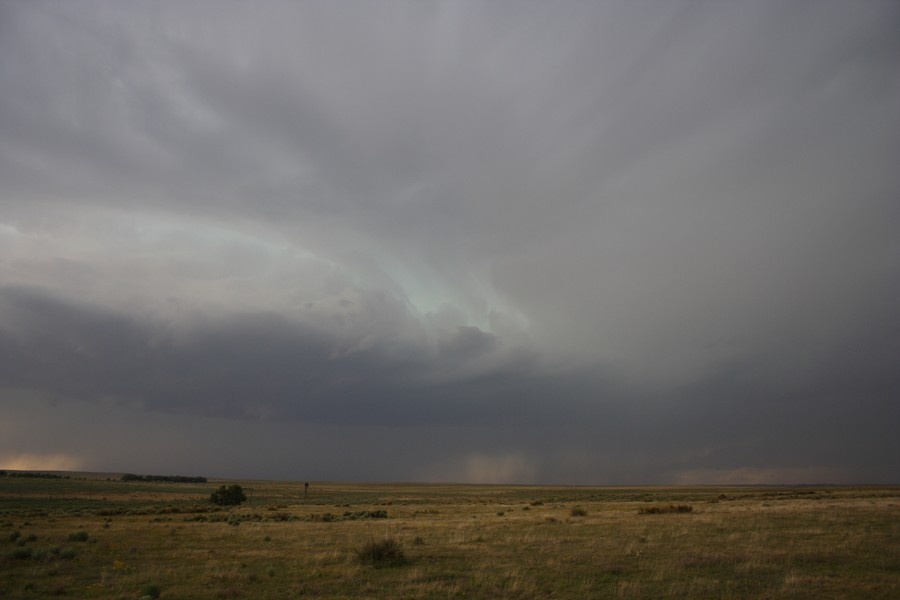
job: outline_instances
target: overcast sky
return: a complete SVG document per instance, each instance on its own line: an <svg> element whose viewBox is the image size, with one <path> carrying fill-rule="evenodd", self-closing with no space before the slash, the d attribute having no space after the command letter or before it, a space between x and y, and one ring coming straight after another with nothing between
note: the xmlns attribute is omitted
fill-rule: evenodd
<svg viewBox="0 0 900 600"><path fill-rule="evenodd" d="M900 3L892 1L352 2L67 2L8 0L0 9L0 466L259 478L605 484L899 482L900 471Z"/></svg>

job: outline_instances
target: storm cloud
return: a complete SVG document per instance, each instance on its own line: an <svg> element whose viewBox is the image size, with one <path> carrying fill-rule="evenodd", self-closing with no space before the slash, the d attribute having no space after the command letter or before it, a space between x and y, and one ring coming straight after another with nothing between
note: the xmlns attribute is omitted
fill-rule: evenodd
<svg viewBox="0 0 900 600"><path fill-rule="evenodd" d="M891 2L445 2L242 3L200 2L5 2L0 11L0 466L192 473L243 477L565 483L896 482L900 477L900 444L890 424L900 422L900 93L900 8Z"/></svg>

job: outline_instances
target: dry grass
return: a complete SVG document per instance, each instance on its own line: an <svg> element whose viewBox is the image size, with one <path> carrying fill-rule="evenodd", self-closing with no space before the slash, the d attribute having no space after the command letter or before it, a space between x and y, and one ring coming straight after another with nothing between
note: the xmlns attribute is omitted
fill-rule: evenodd
<svg viewBox="0 0 900 600"><path fill-rule="evenodd" d="M503 598L572 597L653 598L887 598L900 597L900 488L727 488L605 488L315 484L305 497L302 483L240 482L253 501L221 512L202 500L223 481L204 486L73 480L0 480L0 598L43 598L58 594L80 598L138 598L148 586L158 586L161 598L431 598L438 597ZM404 560L384 570L359 561L359 550L372 541L387 539L402 545ZM641 507L693 506L693 512L666 512L640 514ZM387 511L387 519L341 517ZM86 531L87 542L69 542L70 534ZM339 518L323 521L325 513Z"/></svg>

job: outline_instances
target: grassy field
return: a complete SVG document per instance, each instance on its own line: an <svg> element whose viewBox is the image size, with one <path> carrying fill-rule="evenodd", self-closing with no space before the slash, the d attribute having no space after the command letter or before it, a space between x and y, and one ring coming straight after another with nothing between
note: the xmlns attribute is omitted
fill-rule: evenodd
<svg viewBox="0 0 900 600"><path fill-rule="evenodd" d="M900 598L900 487L762 487L620 488L312 483L307 496L302 483L239 481L251 498L240 507L221 508L208 503L209 494L225 481L191 484L129 482L74 475L69 479L0 478L0 598L303 598ZM362 553L388 538L403 556L377 561Z"/></svg>

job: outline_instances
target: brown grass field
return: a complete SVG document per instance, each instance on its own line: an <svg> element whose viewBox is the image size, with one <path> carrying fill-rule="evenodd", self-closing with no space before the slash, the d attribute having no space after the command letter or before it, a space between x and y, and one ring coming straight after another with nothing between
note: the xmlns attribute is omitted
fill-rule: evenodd
<svg viewBox="0 0 900 600"><path fill-rule="evenodd" d="M116 476L72 474L70 479L0 478L0 598L344 598L900 598L900 486L847 487L566 487L312 483L307 497L302 482L212 481L205 484L122 482ZM223 483L240 483L251 498L240 507L220 508L208 502L209 494ZM366 546L393 540L394 560L364 560L360 556Z"/></svg>

